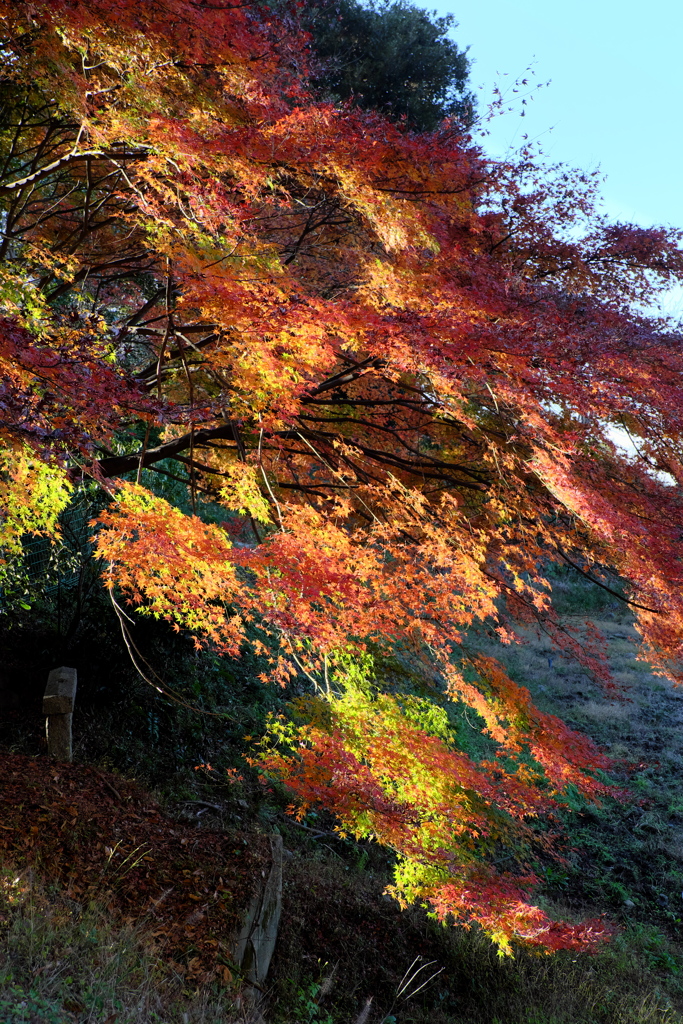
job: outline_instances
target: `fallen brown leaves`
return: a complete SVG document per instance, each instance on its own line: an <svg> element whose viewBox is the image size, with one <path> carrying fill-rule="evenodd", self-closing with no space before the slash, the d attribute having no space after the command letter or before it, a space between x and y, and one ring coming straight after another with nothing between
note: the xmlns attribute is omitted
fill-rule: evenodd
<svg viewBox="0 0 683 1024"><path fill-rule="evenodd" d="M230 982L233 936L270 852L266 836L200 830L168 818L140 787L90 766L56 763L50 760L13 754L0 756L0 861L35 867L47 882L59 885L67 897L83 905L96 900L122 920L144 925L167 963L193 983L213 979Z"/></svg>

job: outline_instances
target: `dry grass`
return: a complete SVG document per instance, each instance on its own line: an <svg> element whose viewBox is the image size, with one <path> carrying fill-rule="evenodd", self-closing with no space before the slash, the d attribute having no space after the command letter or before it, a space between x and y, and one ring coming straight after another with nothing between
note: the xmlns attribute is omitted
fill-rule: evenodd
<svg viewBox="0 0 683 1024"><path fill-rule="evenodd" d="M629 721L631 712L630 708L626 705L622 703L611 702L606 704L595 701L587 701L581 710L582 715L589 719L595 719L606 724L617 723L625 723Z"/></svg>
<svg viewBox="0 0 683 1024"><path fill-rule="evenodd" d="M94 904L84 906L48 890L30 871L18 872L5 867L0 876L0 1024L123 1024L245 1024L246 1018L235 1005L237 990L206 986L194 990L186 988L186 981L167 967L156 951L150 929L134 924L114 924L105 909Z"/></svg>
<svg viewBox="0 0 683 1024"><path fill-rule="evenodd" d="M616 690L607 690L588 676L579 666L557 654L546 636L539 632L527 631L523 646L506 648L489 642L488 649L505 664L512 677L527 687L540 708L560 716L571 725L588 734L617 757L627 758L671 773L671 782L679 787L683 765L683 693L666 680L653 674L646 662L640 659L639 637L628 620L620 615L613 618L603 617L591 621L605 637L608 662ZM575 616L566 621L581 637L585 622L585 617Z"/></svg>

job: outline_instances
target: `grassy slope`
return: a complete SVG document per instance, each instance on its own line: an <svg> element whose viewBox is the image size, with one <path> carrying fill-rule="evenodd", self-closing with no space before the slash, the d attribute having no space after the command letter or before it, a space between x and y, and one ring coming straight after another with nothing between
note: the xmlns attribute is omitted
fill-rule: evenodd
<svg viewBox="0 0 683 1024"><path fill-rule="evenodd" d="M623 920L655 922L676 939L683 937L683 693L650 672L646 663L638 660L639 641L626 608L602 602L591 608L591 623L603 633L616 690L604 690L573 664L555 655L546 637L529 633L525 646L496 650L514 679L528 686L539 707L562 717L568 724L594 738L615 760L615 778L634 792L632 805L610 804L600 808L577 806L578 813L566 820L574 852L568 854L574 870L557 874L550 888L554 895L575 908L598 903ZM580 633L587 617L580 602L595 596L568 580L555 599L560 608L569 612L565 620Z"/></svg>
<svg viewBox="0 0 683 1024"><path fill-rule="evenodd" d="M266 712L277 707L279 697L254 682L255 664L211 665L149 626L141 630L146 652L171 684L195 700L203 689L231 718L211 721L162 703L132 677L117 637L101 607L67 648L46 617L40 634L29 634L19 622L2 639L5 673L44 679L44 669L62 661L79 666L78 754L81 760L135 776L152 785L184 828L237 826L259 833L280 829L287 849L284 911L265 1017L276 1024L352 1022L371 995L370 1023L393 1016L403 1024L665 1024L683 1021L683 989L678 941L683 913L683 799L680 795L682 697L635 660L638 642L627 614L568 577L557 580L556 601L578 629L588 615L606 634L614 677L625 687L624 700L602 691L574 666L553 655L544 637L529 634L525 646L494 649L517 680L530 688L539 704L591 734L617 757L640 766L630 777L637 801L629 806L580 807L565 820L570 839L565 867L546 865L546 901L560 911L581 915L604 911L624 925L620 937L596 956L519 957L502 963L480 935L435 927L418 908L403 913L382 893L389 867L384 851L335 839L325 818L309 819L303 829L287 821L279 796L265 796L248 773L235 785L222 784L219 773L192 771L194 764L210 760L215 768L240 767L244 732L257 732ZM160 955L154 920L113 920L100 903L76 906L48 868L30 873L5 851L0 901L0 1021L60 1024L242 1020L231 985L185 978ZM0 725L0 742L31 754L41 754L38 685L35 694ZM394 999L403 974L417 955L444 970L426 989L407 1000ZM190 802L198 797L216 805L218 812Z"/></svg>

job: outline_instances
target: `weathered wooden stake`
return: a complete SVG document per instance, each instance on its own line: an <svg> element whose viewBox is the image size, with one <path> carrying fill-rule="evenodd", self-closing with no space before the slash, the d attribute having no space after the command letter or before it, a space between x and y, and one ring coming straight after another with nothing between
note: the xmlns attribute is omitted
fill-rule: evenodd
<svg viewBox="0 0 683 1024"><path fill-rule="evenodd" d="M282 837L275 833L271 838L271 866L268 874L247 911L233 949L233 959L240 966L242 975L248 984L243 993L247 1003L257 1005L263 992L270 963L275 946L282 906L282 862L283 854Z"/></svg>
<svg viewBox="0 0 683 1024"><path fill-rule="evenodd" d="M43 712L46 716L46 729L48 748L48 754L60 760L72 761L72 719L77 683L77 672L75 668L62 667L50 671L43 699Z"/></svg>

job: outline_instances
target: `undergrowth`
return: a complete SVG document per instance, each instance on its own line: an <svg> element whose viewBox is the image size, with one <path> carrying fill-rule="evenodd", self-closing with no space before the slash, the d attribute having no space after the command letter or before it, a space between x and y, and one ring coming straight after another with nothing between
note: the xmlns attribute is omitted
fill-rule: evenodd
<svg viewBox="0 0 683 1024"><path fill-rule="evenodd" d="M273 973L273 987L266 1017L273 1024L298 1024L302 1022L352 1024L372 996L369 1024L395 1019L398 1024L681 1024L683 1002L682 961L678 947L657 926L625 923L617 937L596 954L561 953L543 956L519 949L514 958L500 958L492 944L479 932L436 925L418 907L402 912L381 894L380 878L372 872L344 871L340 863L297 854L289 865L281 935ZM403 976L417 956L425 967L424 976L437 975L423 990L397 997Z"/></svg>
<svg viewBox="0 0 683 1024"><path fill-rule="evenodd" d="M106 908L95 903L81 905L38 881L30 870L19 871L5 865L0 874L0 1024L136 1024L224 1024L245 1019L235 1005L235 993L212 986L188 991L183 978L175 974L155 951L150 929L135 923L114 923Z"/></svg>
<svg viewBox="0 0 683 1024"><path fill-rule="evenodd" d="M401 916L379 895L367 874L341 878L329 861L298 857L289 878L286 908L295 920L285 930L264 1012L271 1024L353 1024L370 998L370 1024L678 1024L682 1019L675 1007L681 995L680 960L673 946L656 927L631 925L596 956L569 954L538 956L520 952L514 960L501 959L482 935L434 926L416 910ZM242 1024L256 1017L238 1003L234 989L211 985L189 987L156 952L150 922L117 924L99 904L80 905L43 884L29 871L19 872L6 866L0 875L0 1024ZM313 955L317 941L321 954L341 955L333 964ZM297 915L303 911L308 917L308 929Z"/></svg>

